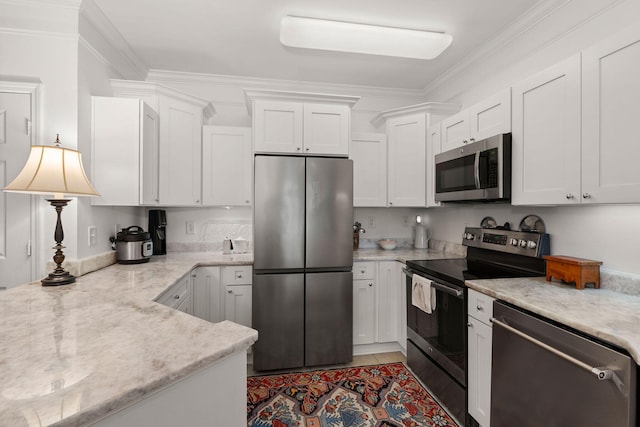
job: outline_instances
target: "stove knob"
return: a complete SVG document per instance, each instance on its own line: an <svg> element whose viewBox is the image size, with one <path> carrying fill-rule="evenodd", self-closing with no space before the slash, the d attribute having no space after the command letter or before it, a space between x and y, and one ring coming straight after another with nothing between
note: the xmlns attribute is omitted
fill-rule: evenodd
<svg viewBox="0 0 640 427"><path fill-rule="evenodd" d="M518 239L512 238L510 240L510 244L513 246L518 246Z"/></svg>
<svg viewBox="0 0 640 427"><path fill-rule="evenodd" d="M534 241L528 241L527 244L527 248L531 249L535 249L537 247L537 243Z"/></svg>
<svg viewBox="0 0 640 427"><path fill-rule="evenodd" d="M519 240L519 246L523 248L525 248L527 245L527 241L523 240Z"/></svg>

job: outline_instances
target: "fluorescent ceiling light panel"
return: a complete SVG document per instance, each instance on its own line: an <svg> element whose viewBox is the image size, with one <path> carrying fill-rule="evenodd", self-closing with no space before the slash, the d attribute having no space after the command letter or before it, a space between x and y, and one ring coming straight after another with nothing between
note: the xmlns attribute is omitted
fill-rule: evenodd
<svg viewBox="0 0 640 427"><path fill-rule="evenodd" d="M452 42L452 36L444 33L396 28L302 17L286 16L281 21L280 40L283 45L293 47L379 55L421 59L433 59L442 53Z"/></svg>

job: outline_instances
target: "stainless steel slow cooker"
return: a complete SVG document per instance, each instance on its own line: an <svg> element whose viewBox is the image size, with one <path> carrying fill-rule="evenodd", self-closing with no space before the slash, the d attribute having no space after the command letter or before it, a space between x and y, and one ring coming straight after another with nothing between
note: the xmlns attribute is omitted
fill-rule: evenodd
<svg viewBox="0 0 640 427"><path fill-rule="evenodd" d="M134 264L148 262L153 254L153 244L151 238L150 233L146 232L140 226L132 226L122 229L117 235L116 240L116 254L117 262L121 264Z"/></svg>

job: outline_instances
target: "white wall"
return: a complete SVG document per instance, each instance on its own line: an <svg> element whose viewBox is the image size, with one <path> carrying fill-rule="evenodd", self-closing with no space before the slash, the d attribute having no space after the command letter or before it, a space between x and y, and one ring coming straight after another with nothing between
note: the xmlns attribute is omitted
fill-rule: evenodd
<svg viewBox="0 0 640 427"><path fill-rule="evenodd" d="M537 25L531 34L515 37L496 51L450 77L428 91L426 96L430 100L461 102L465 108L481 99L571 55L626 26L640 24L640 4L637 0L619 1L586 0L578 2L568 2L553 16ZM552 253L604 261L604 269L640 274L640 269L635 242L640 240L640 206L513 207L508 205L463 205L452 207L428 209L427 215L436 239L455 242L461 242L460 235L465 225L478 225L484 216L492 216L500 223L507 221L517 227L521 219L528 214L536 214L542 217L552 238Z"/></svg>

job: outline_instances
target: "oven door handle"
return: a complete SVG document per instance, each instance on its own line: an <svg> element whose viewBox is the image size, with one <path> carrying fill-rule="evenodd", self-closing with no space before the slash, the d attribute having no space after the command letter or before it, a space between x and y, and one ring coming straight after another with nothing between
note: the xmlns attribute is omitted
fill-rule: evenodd
<svg viewBox="0 0 640 427"><path fill-rule="evenodd" d="M443 292L456 297L460 299L463 295L463 291L456 289L450 287L433 281L431 281L431 286L436 289ZM410 277L414 274L412 270L403 267L402 271L406 276Z"/></svg>
<svg viewBox="0 0 640 427"><path fill-rule="evenodd" d="M492 324L496 325L518 336L547 351L552 353L561 358L594 375L599 381L607 380L611 380L618 388L622 393L626 394L624 389L625 387L622 381L613 370L594 367L541 341L493 317L490 320Z"/></svg>

